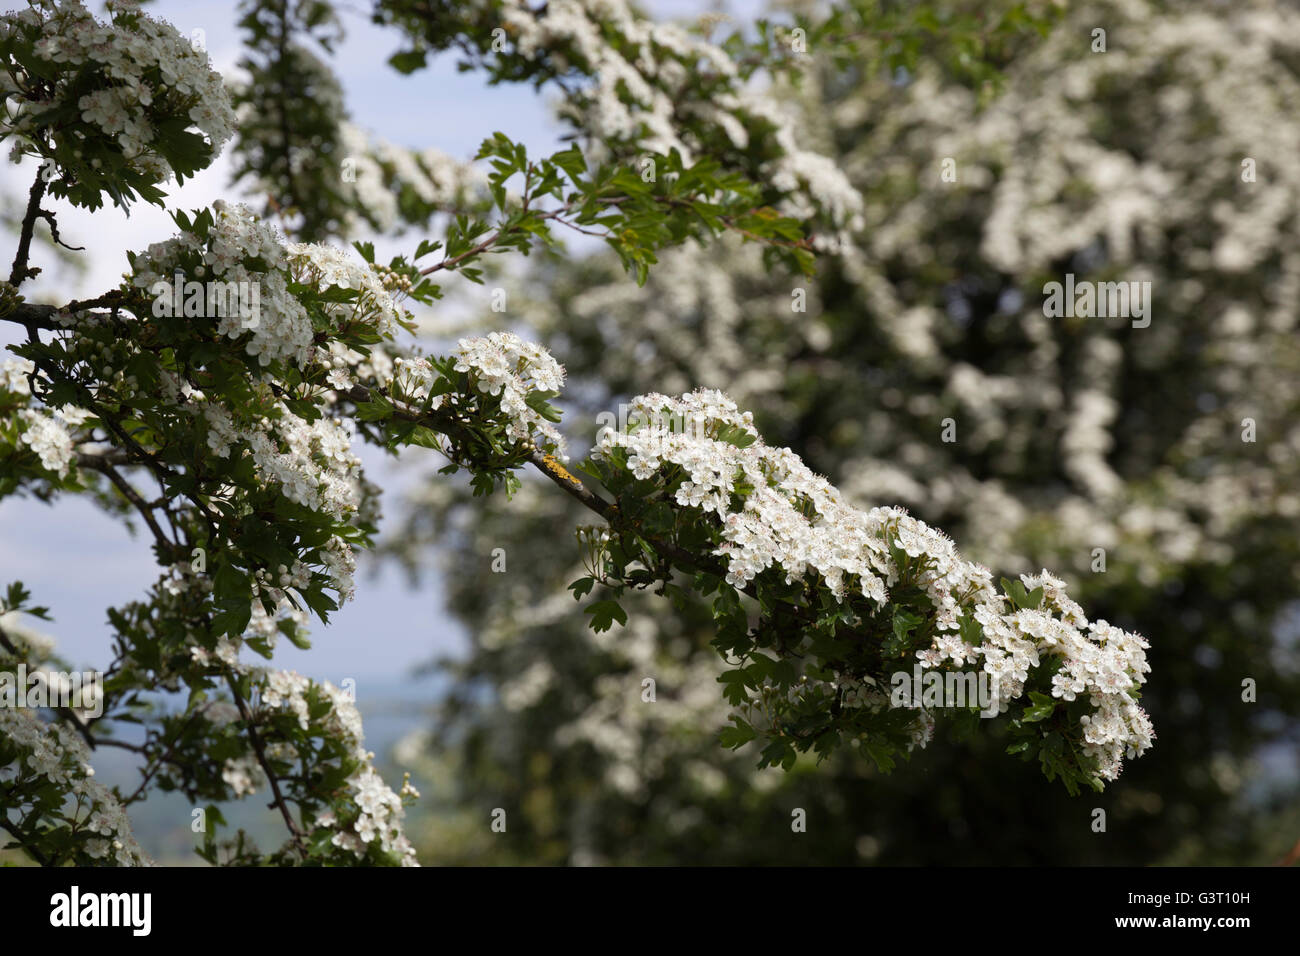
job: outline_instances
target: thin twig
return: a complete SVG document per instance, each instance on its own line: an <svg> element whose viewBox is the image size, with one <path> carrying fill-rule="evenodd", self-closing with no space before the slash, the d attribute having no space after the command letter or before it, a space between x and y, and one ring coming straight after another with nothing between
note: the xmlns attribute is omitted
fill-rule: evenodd
<svg viewBox="0 0 1300 956"><path fill-rule="evenodd" d="M185 722L177 733L176 737L163 753L155 758L151 757L143 774L142 782L133 794L123 801L123 805L128 805L140 798L149 783L159 770L167 763L176 763L172 757L184 733L202 713L196 709Z"/></svg>
<svg viewBox="0 0 1300 956"><path fill-rule="evenodd" d="M232 675L228 671L225 676L237 706L248 730L249 738L259 764L266 775L274 797L271 806L278 808L292 836L294 843L305 857L307 851L302 831L292 816L286 801L280 791L277 778L271 768L260 737L256 729L252 715Z"/></svg>
<svg viewBox="0 0 1300 956"><path fill-rule="evenodd" d="M166 555L172 552L176 546L165 536L150 507L136 490L109 462L95 456L78 454L78 464L105 475L110 481L136 510L148 526L154 537L160 550L160 555Z"/></svg>

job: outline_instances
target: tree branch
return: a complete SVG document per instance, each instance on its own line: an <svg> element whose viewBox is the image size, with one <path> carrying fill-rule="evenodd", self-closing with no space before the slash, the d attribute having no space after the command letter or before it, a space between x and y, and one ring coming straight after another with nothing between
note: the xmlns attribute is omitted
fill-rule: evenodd
<svg viewBox="0 0 1300 956"><path fill-rule="evenodd" d="M11 823L4 817L0 815L0 826L14 837L18 842L19 847L43 867L49 865L49 860L37 850L26 842L28 836Z"/></svg>
<svg viewBox="0 0 1300 956"><path fill-rule="evenodd" d="M19 244L12 267L9 280L10 284L17 287L37 271L29 269L28 263L36 219L42 216L40 204L48 185L39 169L30 190L28 202L21 228Z"/></svg>
<svg viewBox="0 0 1300 956"><path fill-rule="evenodd" d="M100 457L79 453L77 457L78 464L105 475L141 516L153 535L160 551L160 556L175 553L175 546L165 535L157 521L150 506L110 462Z"/></svg>

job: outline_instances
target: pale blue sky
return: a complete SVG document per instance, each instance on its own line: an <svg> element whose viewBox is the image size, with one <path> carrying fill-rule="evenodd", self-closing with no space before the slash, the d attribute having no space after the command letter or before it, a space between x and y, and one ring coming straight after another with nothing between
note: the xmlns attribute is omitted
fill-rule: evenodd
<svg viewBox="0 0 1300 956"><path fill-rule="evenodd" d="M527 145L531 153L549 152L559 145L559 127L551 121L546 96L523 86L488 86L480 74L456 72L452 55L433 60L429 69L405 78L383 64L401 42L395 34L372 26L356 4L343 4L348 37L334 61L354 123L405 147L435 147L468 160L484 138L500 128ZM0 584L23 579L37 602L50 606L55 620L42 628L57 639L60 651L77 666L92 667L107 663L110 635L104 609L135 598L157 576L147 541L80 500L68 496L50 507L28 499L0 501ZM363 555L356 600L337 614L329 627L314 627L312 651L304 653L286 644L277 654L277 662L319 679L391 680L437 654L456 651L463 641L460 625L445 614L439 587L411 591L395 572L371 582ZM62 233L71 245L87 245L87 273L79 280L54 272L36 292L61 301L110 289L126 265L124 252L170 236L175 229L163 210L137 205L129 219L113 208L90 215L55 202ZM229 75L240 55L235 2L161 2L149 9L187 34L201 28L215 68ZM227 156L171 194L176 207L190 209L237 196L229 187ZM359 448L372 478L389 491L388 517L397 514L392 492L413 480L411 468L397 472L372 449ZM34 169L0 162L0 194L24 196ZM691 15L711 6L694 0L658 0L645 4L659 16ZM730 7L751 17L760 5L749 0ZM16 331L0 326L0 347L16 340Z"/></svg>

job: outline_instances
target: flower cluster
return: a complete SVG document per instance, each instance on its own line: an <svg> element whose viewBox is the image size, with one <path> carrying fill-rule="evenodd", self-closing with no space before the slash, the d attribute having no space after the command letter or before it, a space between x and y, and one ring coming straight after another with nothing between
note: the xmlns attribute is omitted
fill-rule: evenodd
<svg viewBox="0 0 1300 956"><path fill-rule="evenodd" d="M607 457L615 447L624 450L627 468L638 478L649 478L666 465L677 465L684 476L675 493L676 504L716 514L721 520L724 543L717 552L728 560L728 583L741 589L766 568L777 564L785 570L787 580L799 579L810 569L818 572L841 601L852 578L864 596L882 605L887 599L884 579L893 576L884 532L896 515L886 508L864 513L846 505L828 481L812 474L791 451L763 446L749 413L741 413L733 401L717 390L700 390L677 399L655 394L636 397L629 407L637 428L604 430L592 457ZM918 523L903 530L923 550L936 534ZM741 481L752 487L741 509L733 510L731 502ZM804 513L810 504L818 518L811 521Z"/></svg>
<svg viewBox="0 0 1300 956"><path fill-rule="evenodd" d="M74 451L72 439L67 430L55 417L35 411L24 409L19 412L19 418L27 424L21 440L39 457L42 467L61 476L65 476L73 459Z"/></svg>
<svg viewBox="0 0 1300 956"><path fill-rule="evenodd" d="M237 798L253 794L266 779L255 755L249 754L234 758L228 758L223 765L221 778L231 789Z"/></svg>
<svg viewBox="0 0 1300 956"><path fill-rule="evenodd" d="M380 271L331 246L318 244L293 243L286 246L289 272L293 281L323 290L334 289L355 291L355 297L347 301L321 303L336 329L351 323L363 325L382 337L392 337L405 315Z"/></svg>
<svg viewBox="0 0 1300 956"><path fill-rule="evenodd" d="M329 682L315 683L296 672L268 671L263 676L262 703L269 708L290 710L303 730L315 727L342 744L358 767L346 780L347 799L356 809L341 819L337 811L326 811L315 819L319 825L336 829L330 842L364 858L370 845L376 843L383 853L397 855L405 866L416 866L415 851L401 829L404 810L403 796L419 796L412 787L404 786L402 794L393 793L372 766L373 754L364 749L361 717L349 695ZM313 690L328 702L329 708L324 717L312 718L309 697Z"/></svg>
<svg viewBox="0 0 1300 956"><path fill-rule="evenodd" d="M1042 591L1042 605L1037 609L1019 609L1010 614L999 613L999 602L982 593L973 614L985 637L979 648L965 648L968 660L972 651L984 659L983 670L990 675L1003 703L1022 692L1031 668L1037 668L1047 659L1058 659L1060 667L1052 677L1052 696L1068 702L1085 695L1095 711L1082 716L1084 748L1097 761L1101 777L1110 780L1118 777L1124 757L1136 757L1150 747L1155 734L1148 716L1131 696L1151 670L1144 652L1150 645L1141 637L1100 620L1089 622L1080 606L1066 596L1064 582L1044 571L1038 575L1021 575L1024 588ZM950 655L958 665L962 658Z"/></svg>
<svg viewBox="0 0 1300 956"><path fill-rule="evenodd" d="M29 359L7 359L0 366L0 400L12 405L15 430L11 433L15 450L33 453L46 478L53 476L63 479L68 477L76 457L78 443L86 437L85 431L79 429L91 415L83 409L70 404L48 409L39 407L32 397L32 379L43 385L48 385L48 380Z"/></svg>
<svg viewBox="0 0 1300 956"><path fill-rule="evenodd" d="M278 360L303 365L314 355L312 322L301 302L290 293L287 282L288 257L276 230L253 215L247 207L218 201L213 207L211 224L205 232L187 229L172 239L150 245L145 253L132 255L132 286L152 296L155 306L166 307L175 296L187 301L186 289L176 289L176 281L203 283L203 296L199 307L181 314L216 320L216 333L231 339L245 338L245 351L264 367ZM211 292L218 284L226 294L219 297Z"/></svg>
<svg viewBox="0 0 1300 956"><path fill-rule="evenodd" d="M133 835L128 818L112 791L94 780L87 746L79 736L62 723L48 725L26 710L0 707L0 796L6 809L23 806L24 792L34 781L47 782L76 801L76 809L67 821L69 828L78 835L77 852L84 855L82 862L112 858L119 866L143 865L149 862Z"/></svg>
<svg viewBox="0 0 1300 956"><path fill-rule="evenodd" d="M625 0L557 0L538 10L522 0L508 0L498 6L518 54L529 59L558 54L581 63L594 85L571 95L564 107L570 117L598 142L637 142L642 149L665 154L676 149L689 165L702 149L704 138L720 135L739 150L747 149L760 130L774 130L775 154L763 171L778 188L788 192L787 209L792 214L811 214L819 207L837 227L848 232L861 226L862 198L839 169L825 157L803 149L789 115L776 108L769 97L746 86L734 59L719 46L692 35L679 25L645 20ZM621 38L618 46L608 41L611 35Z"/></svg>
<svg viewBox="0 0 1300 956"><path fill-rule="evenodd" d="M363 218L376 228L387 231L403 221L425 222L433 211L464 207L487 195L487 175L479 166L460 161L437 149L410 150L378 137L371 137L353 123L339 123L340 152L345 158L347 174L340 185L349 198L349 205L357 219ZM399 202L399 197L409 197L406 204Z"/></svg>
<svg viewBox="0 0 1300 956"><path fill-rule="evenodd" d="M247 447L259 477L279 487L285 497L312 510L342 519L354 514L358 509L362 495L360 483L361 459L351 450L351 428L340 419L319 418L312 423L296 415L283 403L274 404L270 415L254 420L247 416L238 422L226 407L206 401L205 397L190 399L188 406L202 416L207 428L207 444L212 453L221 458L239 457L240 450Z"/></svg>
<svg viewBox="0 0 1300 956"><path fill-rule="evenodd" d="M499 398L501 410L507 416L507 435L518 442L533 441L538 447L567 461L565 437L530 403L530 395L545 399L559 393L565 379L565 369L544 349L507 332L494 332L485 337L461 339L456 350L456 371L469 374L471 389Z"/></svg>
<svg viewBox="0 0 1300 956"><path fill-rule="evenodd" d="M246 447L258 477L270 487L278 487L286 499L341 521L355 517L363 501L362 461L352 450L351 423L322 417L313 422L305 421L281 402L274 407L275 416L238 422L224 406L192 398L187 405L203 418L207 428L207 443L212 453L221 458L238 457ZM319 556L343 602L354 594L355 557L351 545L334 535L321 547ZM292 570L281 574L281 587L297 586L305 573L299 561ZM282 592L269 595L283 606L289 606Z"/></svg>
<svg viewBox="0 0 1300 956"><path fill-rule="evenodd" d="M622 464L638 479L663 478L679 506L715 515L720 542L714 552L727 562L727 583L743 589L769 568L780 571L786 583L814 581L829 589L839 603L859 595L880 609L890 601L890 589L903 585L924 592L935 633L932 644L916 653L927 666L982 664L998 689L1000 710L1023 693L1031 670L1056 657L1063 663L1053 682L1057 697L1086 692L1094 708L1085 736L1086 748L1105 780L1118 776L1123 755L1137 756L1151 745L1151 724L1130 693L1146 679L1145 640L1099 621L1089 624L1080 607L1065 596L1063 583L1049 575L1022 579L1026 588L1041 588L1042 600L1037 609L1019 608L995 588L989 570L961 558L949 538L896 508L856 509L825 479L812 473L791 450L766 447L746 414L719 391L701 390L676 399L652 393L631 402L631 428L603 431L592 457ZM979 625L980 643L972 643L963 620L969 618Z"/></svg>
<svg viewBox="0 0 1300 956"><path fill-rule="evenodd" d="M0 388L19 396L29 396L31 392L29 378L35 370L34 364L27 359L6 359L0 366Z"/></svg>
<svg viewBox="0 0 1300 956"><path fill-rule="evenodd" d="M0 16L0 97L5 101L3 135L18 135L20 152L43 156L91 191L83 194L70 187L73 198L95 207L103 178L115 170L138 189L167 180L174 174L185 176L209 164L234 131L234 116L220 76L209 68L207 54L167 24L142 14L134 2L118 0L109 3L110 23L99 22L79 0L35 0L28 9Z"/></svg>
<svg viewBox="0 0 1300 956"><path fill-rule="evenodd" d="M153 297L156 314L215 319L217 333L227 338L244 340L246 353L264 367L281 360L302 366L314 360L335 362L344 347L335 341L317 349L311 315L293 287L318 289L315 304L329 321L330 332L351 328L388 339L406 317L394 293L395 279L331 246L299 243L285 244L275 228L254 215L245 205L215 202L208 220L201 217L174 238L150 245L144 253L132 255L132 286ZM178 280L186 285L197 284L197 289L175 288ZM174 313L173 300L180 302L183 310Z"/></svg>

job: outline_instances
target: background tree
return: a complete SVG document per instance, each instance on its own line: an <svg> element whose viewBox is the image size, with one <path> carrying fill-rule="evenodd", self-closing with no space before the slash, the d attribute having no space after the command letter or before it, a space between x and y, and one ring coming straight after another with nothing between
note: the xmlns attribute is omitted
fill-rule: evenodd
<svg viewBox="0 0 1300 956"><path fill-rule="evenodd" d="M1288 119L1300 22L1290 6L1111 2L1073 7L1049 37L984 49L1006 71L997 97L933 57L900 74L893 63L842 58L832 35L808 48L816 66L787 97L802 106L800 140L832 155L865 195L864 228L812 281L770 270L740 243L672 252L639 291L605 258L540 264L512 293L512 314L568 360L574 421L587 421L594 441L600 414L650 386L670 393L703 382L736 395L774 445L786 443L864 504L896 503L953 532L956 542L993 568L1058 567L1096 615L1151 636L1157 675L1145 691L1162 743L1102 796L1073 797L1034 786L1032 770L993 759L1006 740L936 741L886 781L860 753L800 762L790 774L755 770L756 752L717 749L727 713L708 692L717 668L709 610L699 604L676 616L631 610L628 628L594 635L558 589L583 572L558 544L575 515L524 490L511 506L471 508L445 484L432 485L410 505L411 536L393 552L415 568L431 543L443 550L451 607L466 621L473 652L444 666L458 679L429 750L436 767L456 784L448 811L518 807L509 842L466 831L462 858L640 862L1124 863L1276 861L1294 841L1296 706L1296 414L1294 125ZM1044 285L1069 273L1081 281L1151 281L1152 320L1045 317ZM509 555L507 574L489 574L491 548ZM807 809L808 833L790 834L790 811ZM1107 833L1092 831L1094 806L1108 811ZM643 679L656 679L656 702L642 701ZM1258 683L1258 700L1243 702L1244 680Z"/></svg>

